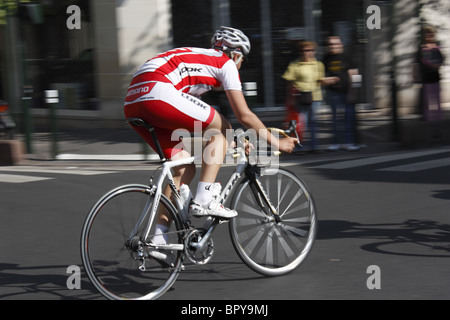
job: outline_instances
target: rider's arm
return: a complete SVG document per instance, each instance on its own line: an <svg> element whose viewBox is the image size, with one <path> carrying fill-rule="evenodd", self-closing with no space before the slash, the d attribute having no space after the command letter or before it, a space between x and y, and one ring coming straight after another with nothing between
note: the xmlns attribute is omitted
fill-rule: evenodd
<svg viewBox="0 0 450 320"><path fill-rule="evenodd" d="M287 152L291 152L294 146L294 140L289 142L284 139L279 140L270 133L262 122L249 108L247 104L244 96L241 91L235 90L225 90L226 94L230 103L231 107L235 114L238 120L245 128L250 129L254 129L258 135L276 148L281 151Z"/></svg>

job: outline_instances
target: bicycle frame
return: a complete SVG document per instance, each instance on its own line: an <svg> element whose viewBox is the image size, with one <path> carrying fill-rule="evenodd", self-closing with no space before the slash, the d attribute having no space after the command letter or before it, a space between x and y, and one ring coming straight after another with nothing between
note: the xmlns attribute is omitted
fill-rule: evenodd
<svg viewBox="0 0 450 320"><path fill-rule="evenodd" d="M175 167L183 165L192 164L196 161L197 157L190 157L186 158L172 161L165 161L162 165L162 169L159 177L157 181L156 185L152 185L152 181L150 181L150 185L155 192L154 195L154 201L150 209L150 218L147 225L144 239L148 238L154 219L155 219L163 188L163 184L167 177L170 188L175 196L176 201L177 215L183 210L183 205L180 193L179 193L174 181L171 169ZM144 217L148 212L143 212ZM183 218L183 222L186 223L186 222Z"/></svg>
<svg viewBox="0 0 450 320"><path fill-rule="evenodd" d="M158 178L154 185L151 178L150 187L153 192L154 200L150 207L146 206L138 223L130 236L130 239L134 237L142 222L149 212L151 217L148 220L143 239L142 240L148 239L154 222L156 217L158 208L162 194L163 184L166 179L174 195L175 202L174 204L177 210L177 214L185 227L189 229L189 223L186 218L188 216L183 214L184 206L181 196L175 184L171 170L175 167L195 163L199 158L199 156L191 156L193 157L170 161L164 161ZM234 172L230 177L222 191L219 197L219 202L223 203L232 191L248 167L248 160L244 149L240 148L229 149L227 153L232 154L233 158L239 159ZM213 218L211 223L201 241L195 245L200 250L208 241L215 228L222 222L219 218ZM263 195L262 202L267 204L276 217L276 211L270 203L261 185L256 183L259 193ZM174 250L183 250L184 246L177 244L166 244L163 248ZM253 182L257 181L254 174L246 174L252 177ZM160 245L147 244L151 246L157 247Z"/></svg>
<svg viewBox="0 0 450 320"><path fill-rule="evenodd" d="M155 185L151 178L150 185L154 198L151 208L145 207L137 225L130 236L130 239L134 237L140 225L147 215L150 208L150 216L147 224L143 240L144 242L149 236L155 219L162 194L163 184L166 178L175 198L176 213L186 228L190 227L187 217L187 212L183 212L184 208L184 204L173 178L172 169L181 165L194 164L201 156L194 156L177 160L167 161L162 157L162 169ZM248 158L243 147L239 147L228 149L228 153L238 160L235 172L233 173L223 189L219 197L219 202L224 203L228 196L232 191L244 172L251 181L258 202L263 209L266 204L276 223L281 221L276 209L271 203L257 177L257 173L255 167L249 166ZM200 250L208 241L215 228L222 222L219 218L213 218L211 224L207 227L207 231L200 242L195 245ZM175 244L177 245L166 244L163 248L174 250L183 250L185 245ZM237 141L242 141L248 133L244 132L236 136ZM159 245L150 244L150 246L159 247Z"/></svg>

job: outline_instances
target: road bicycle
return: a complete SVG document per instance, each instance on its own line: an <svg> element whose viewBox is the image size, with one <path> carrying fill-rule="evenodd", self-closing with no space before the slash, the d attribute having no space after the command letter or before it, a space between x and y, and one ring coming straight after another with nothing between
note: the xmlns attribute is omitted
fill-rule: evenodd
<svg viewBox="0 0 450 320"><path fill-rule="evenodd" d="M156 299L162 296L174 283L188 261L194 265L208 264L214 253L214 241L212 235L217 226L225 222L229 222L229 234L235 250L243 262L254 271L265 276L279 276L292 272L303 262L311 250L316 235L317 219L314 201L306 184L294 174L283 168L263 165L249 161L249 156L242 144L238 143L229 152L236 168L219 195L220 203L230 202L229 207L237 211L239 215L227 221L216 217L204 218L188 217L188 208L174 182L171 168L196 162L196 157L172 161L165 159L152 126L140 118L126 119L132 126L145 126L151 133L161 160L161 166L152 176L148 185L132 184L120 186L106 193L91 209L84 222L81 238L81 257L86 272L90 280L101 294L110 299ZM161 245L152 242L157 217L162 211L173 219L171 229L167 234L169 244ZM175 258L172 266L165 265L148 254L152 249L172 253ZM296 129L293 121L287 130L271 129L273 133L288 135ZM166 179L173 193L173 199L168 199L162 192ZM236 142L248 141L248 132L243 131L234 137ZM195 227L199 222L202 227ZM160 175L154 180L156 174Z"/></svg>

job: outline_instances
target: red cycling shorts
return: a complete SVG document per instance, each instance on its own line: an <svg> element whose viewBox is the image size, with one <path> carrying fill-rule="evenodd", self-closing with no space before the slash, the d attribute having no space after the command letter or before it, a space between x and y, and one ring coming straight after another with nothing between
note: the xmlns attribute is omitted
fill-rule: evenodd
<svg viewBox="0 0 450 320"><path fill-rule="evenodd" d="M182 129L192 132L200 127L203 131L212 121L216 112L212 107L193 96L177 90L164 76L153 73L145 73L134 78L129 88L125 102L124 111L126 118L141 118L153 126L166 158L170 159L184 148L178 136L172 137L173 130ZM156 149L150 133L143 127L133 127L152 148Z"/></svg>

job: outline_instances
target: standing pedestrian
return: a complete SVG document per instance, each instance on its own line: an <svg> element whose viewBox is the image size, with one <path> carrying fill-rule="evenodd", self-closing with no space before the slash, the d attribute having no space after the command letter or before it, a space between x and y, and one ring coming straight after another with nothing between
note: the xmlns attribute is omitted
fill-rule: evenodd
<svg viewBox="0 0 450 320"><path fill-rule="evenodd" d="M316 138L317 128L316 113L323 99L321 89L321 83L324 76L324 64L316 59L316 43L309 41L302 41L299 46L300 52L300 57L290 63L282 77L288 81L288 94L287 99L291 101L298 115L299 122L305 121L305 126L309 132L309 144L312 152L318 152L318 148Z"/></svg>
<svg viewBox="0 0 450 320"><path fill-rule="evenodd" d="M423 42L420 47L418 54L418 64L420 67L420 81L422 84L422 100L423 116L425 121L434 121L443 119L440 97L440 76L439 69L443 62L444 58L436 40L434 27L426 26L423 32Z"/></svg>
<svg viewBox="0 0 450 320"><path fill-rule="evenodd" d="M351 82L352 76L358 74L358 70L352 67L347 56L344 52L344 46L339 36L332 36L327 39L328 52L325 56L323 62L325 66L326 79L322 82L327 86L327 99L332 110L333 132L333 137L328 150L332 151L336 151L342 148L349 151L355 151L360 149L356 144L356 118L355 105L349 99L349 91L351 88Z"/></svg>

